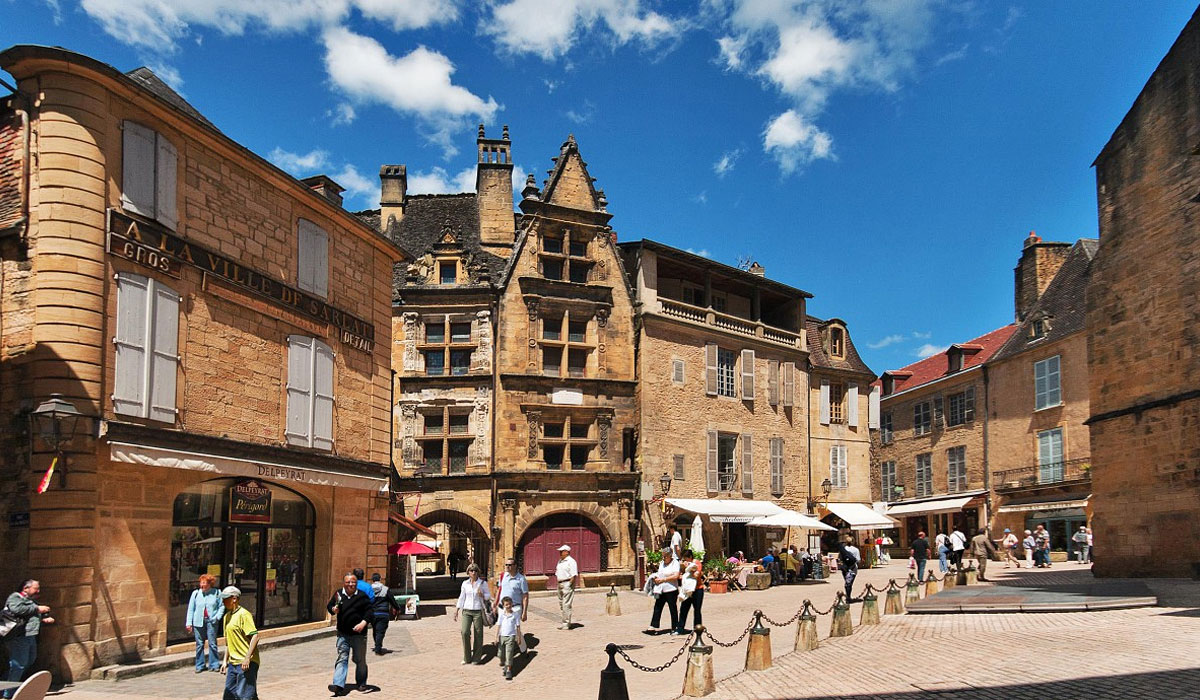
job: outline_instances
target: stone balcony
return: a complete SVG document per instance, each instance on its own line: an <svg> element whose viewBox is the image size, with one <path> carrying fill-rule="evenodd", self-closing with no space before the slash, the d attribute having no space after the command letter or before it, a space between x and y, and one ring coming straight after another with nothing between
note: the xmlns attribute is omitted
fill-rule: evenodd
<svg viewBox="0 0 1200 700"><path fill-rule="evenodd" d="M1090 472L1091 466L1090 457L1044 464L1038 464L995 472L993 476L994 488L999 492L1011 492L1026 489L1082 482L1090 482Z"/></svg>
<svg viewBox="0 0 1200 700"><path fill-rule="evenodd" d="M766 325L760 322L720 312L711 308L699 307L675 300L659 297L657 301L658 307L652 310L661 315L681 320L694 325L713 328L726 332L802 350L806 348L803 332L794 332Z"/></svg>

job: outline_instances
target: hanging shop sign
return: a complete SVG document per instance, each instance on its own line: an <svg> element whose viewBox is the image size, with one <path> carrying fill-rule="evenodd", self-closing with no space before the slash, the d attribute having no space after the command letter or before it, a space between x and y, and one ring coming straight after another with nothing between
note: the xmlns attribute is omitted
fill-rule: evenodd
<svg viewBox="0 0 1200 700"><path fill-rule="evenodd" d="M229 518L230 522L251 523L269 523L271 519L271 489L258 480L244 480L238 482L230 488L230 511Z"/></svg>
<svg viewBox="0 0 1200 700"><path fill-rule="evenodd" d="M128 259L140 265L179 278L181 265L186 264L308 317L336 327L342 343L363 352L373 353L374 326L311 295L177 236L158 225L134 219L111 208L108 213L108 249L111 254Z"/></svg>

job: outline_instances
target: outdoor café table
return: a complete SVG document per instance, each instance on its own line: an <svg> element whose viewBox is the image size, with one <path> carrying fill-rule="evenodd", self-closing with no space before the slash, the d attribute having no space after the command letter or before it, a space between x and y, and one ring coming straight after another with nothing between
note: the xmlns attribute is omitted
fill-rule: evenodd
<svg viewBox="0 0 1200 700"><path fill-rule="evenodd" d="M756 570L757 565L752 563L747 563L739 566L736 571L735 578L739 587L745 588L747 584L747 579L748 575Z"/></svg>

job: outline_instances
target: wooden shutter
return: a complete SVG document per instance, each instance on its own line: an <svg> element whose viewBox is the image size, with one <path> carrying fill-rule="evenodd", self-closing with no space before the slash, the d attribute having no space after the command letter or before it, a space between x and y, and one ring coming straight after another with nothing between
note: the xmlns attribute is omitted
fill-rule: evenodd
<svg viewBox="0 0 1200 700"><path fill-rule="evenodd" d="M868 429L880 429L881 394L879 386L872 386L869 393L868 410Z"/></svg>
<svg viewBox="0 0 1200 700"><path fill-rule="evenodd" d="M156 148L156 135L153 130L131 121L124 121L122 125L123 135L122 184L121 201L124 209L152 218L156 218L155 203L156 176L155 172Z"/></svg>
<svg viewBox="0 0 1200 700"><path fill-rule="evenodd" d="M939 429L943 427L944 423L944 413L943 398L940 396L934 398L932 403L933 411L933 427Z"/></svg>
<svg viewBox="0 0 1200 700"><path fill-rule="evenodd" d="M742 492L748 494L753 493L753 450L752 435L748 433L741 435L742 441L742 463L741 467L742 483Z"/></svg>
<svg viewBox="0 0 1200 700"><path fill-rule="evenodd" d="M770 441L770 455L771 489L772 493L776 495L780 495L784 492L783 483L783 438L772 438Z"/></svg>
<svg viewBox="0 0 1200 700"><path fill-rule="evenodd" d="M829 425L831 421L830 416L830 388L828 380L822 379L820 384L819 403L819 422L823 425Z"/></svg>
<svg viewBox="0 0 1200 700"><path fill-rule="evenodd" d="M322 297L328 297L328 235L321 227L311 221L301 218L298 222L298 287Z"/></svg>
<svg viewBox="0 0 1200 700"><path fill-rule="evenodd" d="M792 362L786 362L782 364L783 376L783 405L786 407L792 407L795 403L795 364Z"/></svg>
<svg viewBox="0 0 1200 700"><path fill-rule="evenodd" d="M718 478L718 435L716 431L710 430L707 433L707 451L706 471L707 491L716 493L719 489Z"/></svg>
<svg viewBox="0 0 1200 700"><path fill-rule="evenodd" d="M717 367L718 359L718 346L714 343L708 343L705 348L706 368L706 394L712 396L717 395L718 372Z"/></svg>
<svg viewBox="0 0 1200 700"><path fill-rule="evenodd" d="M176 405L177 371L179 361L178 350L178 330L180 297L174 290L154 280L150 280L151 293L148 297L153 305L150 318L151 329L147 336L153 340L150 350L148 419L174 423L177 415Z"/></svg>
<svg viewBox="0 0 1200 700"><path fill-rule="evenodd" d="M975 405L975 391L974 386L969 386L964 393L964 402L963 417L965 422L970 422L974 420Z"/></svg>
<svg viewBox="0 0 1200 700"><path fill-rule="evenodd" d="M748 349L741 350L741 386L742 384L741 399L746 400L753 401L755 397L755 351Z"/></svg>
<svg viewBox="0 0 1200 700"><path fill-rule="evenodd" d="M776 360L770 360L768 363L768 402L770 406L778 406L780 402L780 363Z"/></svg>
<svg viewBox="0 0 1200 700"><path fill-rule="evenodd" d="M847 448L844 446L838 446L839 453L838 476L839 479L838 483L843 487L848 487L848 471Z"/></svg>
<svg viewBox="0 0 1200 700"><path fill-rule="evenodd" d="M858 404L858 385L852 383L848 385L846 394L847 412L847 424L851 427L856 427L859 425Z"/></svg>
<svg viewBox="0 0 1200 700"><path fill-rule="evenodd" d="M156 134L157 158L155 166L155 218L164 225L173 230L177 228L178 220L176 188L178 155L175 146L167 139L160 134Z"/></svg>
<svg viewBox="0 0 1200 700"><path fill-rule="evenodd" d="M314 363L313 376L313 423L312 446L319 449L332 450L333 444L334 375L335 369L333 349L319 340L313 340L313 359Z"/></svg>
<svg viewBox="0 0 1200 700"><path fill-rule="evenodd" d="M312 446L312 404L313 340L306 337L293 335L288 337L287 415L285 434L288 443L304 446Z"/></svg>
<svg viewBox="0 0 1200 700"><path fill-rule="evenodd" d="M117 275L117 312L116 335L114 339L115 350L114 385L112 397L114 413L142 417L146 416L148 335L147 331L150 303L150 280L144 276L121 273Z"/></svg>

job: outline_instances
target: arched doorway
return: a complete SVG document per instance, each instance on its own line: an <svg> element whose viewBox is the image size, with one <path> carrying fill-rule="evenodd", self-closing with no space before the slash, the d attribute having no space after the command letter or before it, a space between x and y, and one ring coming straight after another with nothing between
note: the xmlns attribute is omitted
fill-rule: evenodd
<svg viewBox="0 0 1200 700"><path fill-rule="evenodd" d="M421 598L456 597L459 592L459 586L468 564L474 563L479 567L482 578L490 574L491 541L482 525L469 515L458 511L444 509L422 514L416 521L437 533L433 539L419 534L415 539L436 549L439 554L416 558L417 585ZM457 582L450 576L452 564L457 574Z"/></svg>
<svg viewBox="0 0 1200 700"><path fill-rule="evenodd" d="M581 573L592 573L607 570L607 549L604 545L604 538L598 526L584 515L577 513L559 513L544 517L534 522L523 535L518 548L522 569L526 575L553 575L559 556L557 549L564 544L571 546L571 554L576 561Z"/></svg>
<svg viewBox="0 0 1200 700"><path fill-rule="evenodd" d="M215 576L218 587L236 585L242 592L241 605L252 612L261 629L311 620L312 539L316 513L308 500L289 488L255 479L223 478L200 483L177 494L173 505L168 620L168 641L173 642L192 639L186 628L186 607L201 573Z"/></svg>

